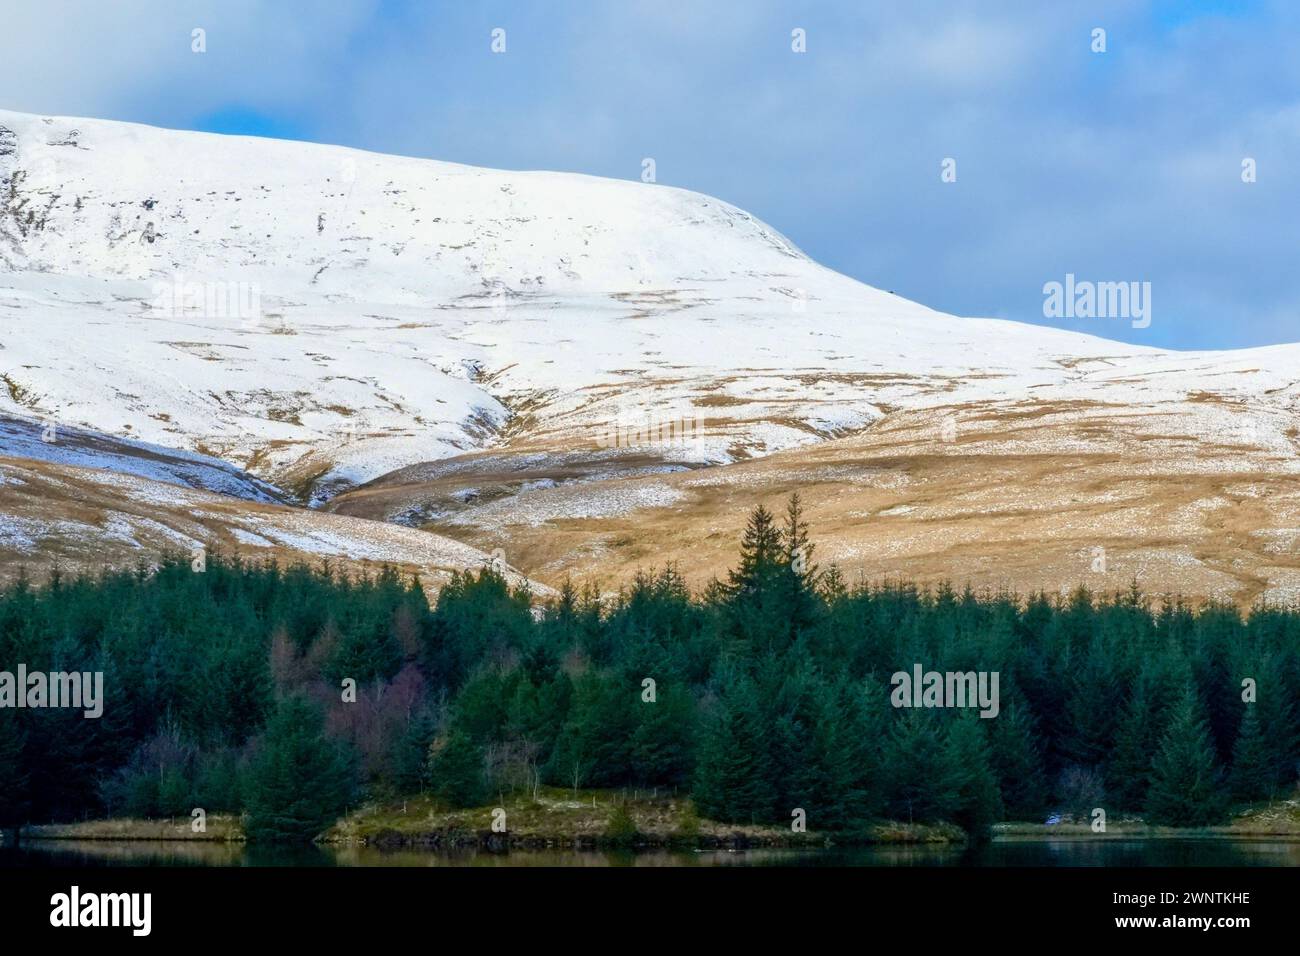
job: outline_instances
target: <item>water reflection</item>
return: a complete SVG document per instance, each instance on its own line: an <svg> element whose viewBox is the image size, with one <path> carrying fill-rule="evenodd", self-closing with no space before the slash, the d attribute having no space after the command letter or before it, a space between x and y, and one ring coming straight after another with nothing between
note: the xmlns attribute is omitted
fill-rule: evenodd
<svg viewBox="0 0 1300 956"><path fill-rule="evenodd" d="M238 844L150 841L36 841L0 852L0 866L64 866L367 867L462 867L755 866L982 867L1300 866L1300 840L1224 838L1143 839L1139 838L1030 838L1002 837L981 846L921 845L887 845L857 848L678 851L575 851L558 849L501 853L473 850L446 853L420 849L381 850L364 847L318 848L255 847Z"/></svg>

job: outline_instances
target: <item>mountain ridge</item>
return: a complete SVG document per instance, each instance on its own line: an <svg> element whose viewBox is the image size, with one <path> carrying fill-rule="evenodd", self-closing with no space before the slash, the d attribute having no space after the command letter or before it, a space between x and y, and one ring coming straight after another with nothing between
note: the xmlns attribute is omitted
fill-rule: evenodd
<svg viewBox="0 0 1300 956"><path fill-rule="evenodd" d="M65 343L116 320L132 353L113 355L112 376L139 374L138 388L104 404L78 393L80 374L93 360L53 370L32 355L0 357L26 393L46 398L43 414L127 437L213 453L271 482L304 489L319 500L398 468L497 445L522 404L542 428L573 435L656 412L668 397L689 415L702 399L751 406L696 441L695 463L736 460L866 427L888 408L933 403L955 389L987 397L978 380L996 379L998 389L1067 388L1103 376L1083 369L1172 354L1005 320L957 319L843 277L807 259L773 229L726 203L668 187L565 174L515 173L255 138L175 132L128 124L0 113L0 126L12 132L0 163L8 196L0 222L26 268L10 271L0 304L20 320L30 310L58 323ZM157 299L176 285L201 281L258 286L257 316L158 314ZM575 213L607 202L593 222L578 222ZM769 373L755 390L727 381ZM217 364L228 381L209 383L204 364ZM545 249L545 232L566 230ZM667 236L651 227L673 220Z"/></svg>
<svg viewBox="0 0 1300 956"><path fill-rule="evenodd" d="M852 489L894 479L874 461L959 461L977 477L992 466L1029 476L1047 455L1127 481L1116 461L1146 461L1166 484L1207 469L1223 477L1206 498L1240 495L1231 473L1256 471L1274 496L1295 478L1300 400L1300 344L1198 353L1151 348L1039 325L946 315L819 266L774 228L723 201L667 186L560 173L499 171L332 147L0 112L0 413L91 430L104 437L218 459L304 504L448 534L483 550L521 548L548 581L606 560L622 525L647 534L675 514L698 513L683 535L732 527L739 499L711 500L703 489L729 483L770 495L789 490L810 461L847 454ZM1269 578L1247 571L1193 586L1230 593L1267 594ZM855 512L925 526L913 504L873 499ZM563 558L536 537L563 528L578 558ZM1271 554L1250 546L1233 559L1253 567ZM839 556L868 571L854 538ZM1205 563L1208 546L1199 532L1187 560ZM938 487L971 489L943 468ZM899 558L944 571L923 553ZM1243 535L1270 530L1253 518Z"/></svg>

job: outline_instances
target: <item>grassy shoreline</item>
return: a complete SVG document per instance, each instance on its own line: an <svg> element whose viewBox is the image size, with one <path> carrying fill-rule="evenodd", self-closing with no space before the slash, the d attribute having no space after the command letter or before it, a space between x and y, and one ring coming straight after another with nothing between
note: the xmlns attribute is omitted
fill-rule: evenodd
<svg viewBox="0 0 1300 956"><path fill-rule="evenodd" d="M619 791L569 791L545 788L533 796L512 796L495 805L454 811L424 796L401 801L368 803L344 816L320 836L318 843L340 847L458 849L477 846L496 849L715 848L776 847L804 848L880 844L963 843L968 836L955 825L878 821L853 832L795 832L789 827L719 823L697 817L689 799L669 797L627 797ZM1094 833L1089 824L1066 821L1057 824L1005 822L992 826L993 839L1049 839L1286 838L1300 840L1300 799L1248 807L1223 826L1184 829L1148 825L1138 817L1126 817L1109 822L1105 833ZM205 832L195 833L187 817L168 820L112 819L22 827L20 840L243 842L245 838L240 818L231 814L209 814ZM493 831L493 810L505 810L505 832Z"/></svg>
<svg viewBox="0 0 1300 956"><path fill-rule="evenodd" d="M668 848L821 847L833 845L884 843L952 843L965 841L965 833L951 824L911 824L880 821L853 833L795 832L791 827L721 823L697 817L690 801L683 798L626 798L619 792L589 791L577 793L543 788L535 797L509 798L493 807L446 811L424 797L399 804L370 804L339 822L324 835L322 843L347 846L458 848L474 846L526 849ZM492 830L493 811L505 810L505 833Z"/></svg>
<svg viewBox="0 0 1300 956"><path fill-rule="evenodd" d="M28 825L20 828L20 842L32 840L168 841L231 843L245 840L242 824L238 815L208 815L205 832L193 832L189 817L178 817L167 820L153 819L112 818L60 824Z"/></svg>

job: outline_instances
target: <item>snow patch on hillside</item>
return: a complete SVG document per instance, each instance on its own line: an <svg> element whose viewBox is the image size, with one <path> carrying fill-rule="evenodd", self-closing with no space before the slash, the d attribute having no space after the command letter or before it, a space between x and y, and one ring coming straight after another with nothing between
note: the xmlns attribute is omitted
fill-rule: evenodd
<svg viewBox="0 0 1300 956"><path fill-rule="evenodd" d="M301 143L168 131L137 125L0 112L0 411L200 455L192 467L100 451L58 452L32 444L31 433L0 432L0 452L103 467L247 497L274 491L249 487L242 469L319 503L341 491L402 468L503 445L602 454L609 435L690 423L688 438L646 447L677 465L714 465L820 442L874 427L891 410L946 408L991 401L1100 402L1131 411L1185 401L1249 405L1256 440L1282 451L1300 398L1300 346L1229 352L1171 353L1033 325L946 315L830 271L807 258L775 229L718 199L664 186L559 173L499 171ZM223 475L213 458L236 466Z"/></svg>

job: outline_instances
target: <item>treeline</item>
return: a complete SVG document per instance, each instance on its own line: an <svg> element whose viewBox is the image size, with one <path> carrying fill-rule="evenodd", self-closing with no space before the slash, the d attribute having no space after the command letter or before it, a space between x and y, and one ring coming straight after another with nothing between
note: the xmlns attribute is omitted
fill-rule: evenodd
<svg viewBox="0 0 1300 956"><path fill-rule="evenodd" d="M570 584L544 606L488 568L456 575L430 609L419 582L388 570L368 577L210 557L202 574L179 558L154 569L13 585L0 595L0 670L103 671L104 716L92 721L71 710L0 709L0 824L111 815L188 817L192 810L243 812L253 838L310 839L355 801L429 792L453 806L478 806L543 784L573 788L635 787L692 796L699 815L720 821L787 824L802 809L810 829L852 830L874 820L953 821L975 832L999 819L1038 820L1055 811L1087 820L1096 808L1178 826L1221 823L1234 804L1276 797L1295 788L1300 741L1300 612L1261 606L1244 619L1232 606L1148 602L1137 590L1102 600L1081 589L1067 598L921 590L905 584L848 586L836 570L817 567L796 497L781 520L760 507L750 516L734 571L694 596L673 569L639 575L612 601ZM999 672L998 717L983 720L972 710L891 707L891 675L917 664L932 672Z"/></svg>

